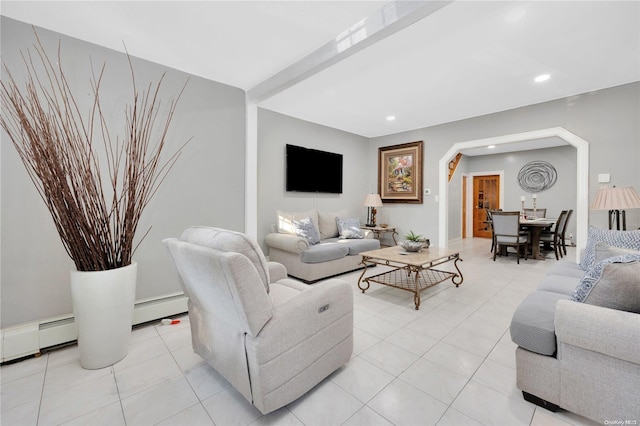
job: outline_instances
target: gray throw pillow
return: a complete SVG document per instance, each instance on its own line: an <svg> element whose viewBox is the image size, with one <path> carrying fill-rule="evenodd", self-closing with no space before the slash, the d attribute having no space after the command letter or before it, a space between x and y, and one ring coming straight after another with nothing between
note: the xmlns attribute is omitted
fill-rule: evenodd
<svg viewBox="0 0 640 426"><path fill-rule="evenodd" d="M572 300L603 307L631 312L640 313L640 281L638 277L640 273L640 254L625 254L602 260L587 271L572 295Z"/></svg>
<svg viewBox="0 0 640 426"><path fill-rule="evenodd" d="M597 242L603 242L611 246L627 249L640 250L640 230L630 231L604 230L590 225L588 229L588 237L586 246L582 257L579 264L580 269L587 271L595 264L595 246Z"/></svg>
<svg viewBox="0 0 640 426"><path fill-rule="evenodd" d="M360 239L364 238L364 233L360 228L360 224L359 219L355 218L348 218L344 219L337 216L336 220L338 227L340 238L347 239Z"/></svg>
<svg viewBox="0 0 640 426"><path fill-rule="evenodd" d="M620 247L611 246L603 242L597 242L595 245L595 254L594 265L602 261L611 257L618 256L626 254L640 254L640 251L636 250L620 248Z"/></svg>
<svg viewBox="0 0 640 426"><path fill-rule="evenodd" d="M293 220L292 223L294 230L295 234L301 237L306 239L310 245L314 245L320 243L320 236L312 221L311 216L301 220Z"/></svg>

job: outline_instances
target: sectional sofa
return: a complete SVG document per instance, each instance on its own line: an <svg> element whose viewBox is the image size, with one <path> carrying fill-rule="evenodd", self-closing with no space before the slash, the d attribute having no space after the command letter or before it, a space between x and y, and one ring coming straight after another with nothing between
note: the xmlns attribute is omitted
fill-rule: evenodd
<svg viewBox="0 0 640 426"><path fill-rule="evenodd" d="M526 297L515 311L510 328L511 337L516 344L517 387L522 390L525 399L552 410L559 407L604 424L638 424L640 420L640 231L608 231L590 227L587 245L580 264L564 260L555 264L539 285L537 290Z"/></svg>

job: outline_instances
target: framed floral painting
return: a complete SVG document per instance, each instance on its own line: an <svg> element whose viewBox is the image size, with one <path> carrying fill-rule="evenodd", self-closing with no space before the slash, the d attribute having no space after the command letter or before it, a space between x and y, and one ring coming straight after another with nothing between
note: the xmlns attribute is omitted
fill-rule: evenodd
<svg viewBox="0 0 640 426"><path fill-rule="evenodd" d="M383 203L409 203L422 204L423 200L422 196L423 176L422 163L423 159L422 155L423 141L409 143L379 148L378 163L378 190Z"/></svg>

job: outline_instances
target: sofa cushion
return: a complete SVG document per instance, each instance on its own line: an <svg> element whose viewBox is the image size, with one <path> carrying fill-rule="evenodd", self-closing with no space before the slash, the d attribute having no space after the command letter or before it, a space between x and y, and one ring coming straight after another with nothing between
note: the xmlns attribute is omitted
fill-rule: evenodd
<svg viewBox="0 0 640 426"><path fill-rule="evenodd" d="M600 262L590 269L572 294L572 300L608 308L632 312L640 314L640 258L640 254L625 254L619 256L611 257Z"/></svg>
<svg viewBox="0 0 640 426"><path fill-rule="evenodd" d="M555 262L549 269L547 273L551 274L574 277L575 278L580 279L584 276L585 272L579 266L575 261L565 260L560 260L562 261Z"/></svg>
<svg viewBox="0 0 640 426"><path fill-rule="evenodd" d="M588 237L586 246L580 262L580 269L586 271L594 265L596 256L595 249L597 242L603 242L611 246L628 249L636 250L640 250L640 230L630 231L604 230L590 225L588 231Z"/></svg>
<svg viewBox="0 0 640 426"><path fill-rule="evenodd" d="M310 245L314 245L320 243L320 235L317 230L312 221L311 216L301 220L293 220L292 223L294 230L295 234L303 238L308 241Z"/></svg>
<svg viewBox="0 0 640 426"><path fill-rule="evenodd" d="M294 288L290 286L284 285L281 283L277 282L271 284L271 289L270 296L274 307L279 305L296 296L300 294L301 290Z"/></svg>
<svg viewBox="0 0 640 426"><path fill-rule="evenodd" d="M321 263L342 258L348 255L349 250L347 246L342 244L329 242L323 242L323 243L315 245L302 252L301 259L303 263Z"/></svg>
<svg viewBox="0 0 640 426"><path fill-rule="evenodd" d="M364 234L360 226L359 219L355 218L343 218L337 217L336 220L340 238L351 239L355 238L359 239L364 238Z"/></svg>
<svg viewBox="0 0 640 426"><path fill-rule="evenodd" d="M289 234L296 235L294 226L292 221L301 220L310 217L317 231L318 229L318 215L316 210L314 209L308 211L302 212L290 212L279 210L277 210L277 232Z"/></svg>
<svg viewBox="0 0 640 426"><path fill-rule="evenodd" d="M537 290L553 292L570 296L573 294L582 277L577 277L558 274L548 273L545 276L538 286ZM584 276L584 272L582 272L582 276Z"/></svg>
<svg viewBox="0 0 640 426"><path fill-rule="evenodd" d="M528 350L539 354L551 356L555 354L557 348L554 323L555 311L556 303L560 300L567 300L571 297L559 293L544 291L535 291L527 296L521 303L515 311L511 321L510 332L512 341L521 347Z"/></svg>
<svg viewBox="0 0 640 426"><path fill-rule="evenodd" d="M379 249L380 247L380 241L376 239L342 239L337 243L344 245L348 248L348 255L357 255L362 252Z"/></svg>
<svg viewBox="0 0 640 426"><path fill-rule="evenodd" d="M346 217L347 215L346 209L338 212L328 212L318 211L318 218L319 230L321 239L325 239L337 237L339 234L336 218L341 217Z"/></svg>

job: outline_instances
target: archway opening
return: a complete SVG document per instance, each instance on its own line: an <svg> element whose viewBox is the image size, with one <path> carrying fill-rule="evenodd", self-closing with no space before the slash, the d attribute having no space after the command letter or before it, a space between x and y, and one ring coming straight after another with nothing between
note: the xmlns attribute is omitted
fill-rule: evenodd
<svg viewBox="0 0 640 426"><path fill-rule="evenodd" d="M587 141L561 127L544 129L489 138L466 141L454 143L439 161L439 219L438 245L443 248L448 246L448 183L447 174L449 161L459 152L465 149L484 147L491 145L496 145L555 137L560 138L576 148L576 183L577 187L576 200L576 261L579 261L579 257L586 244L588 229L588 205L589 145Z"/></svg>

